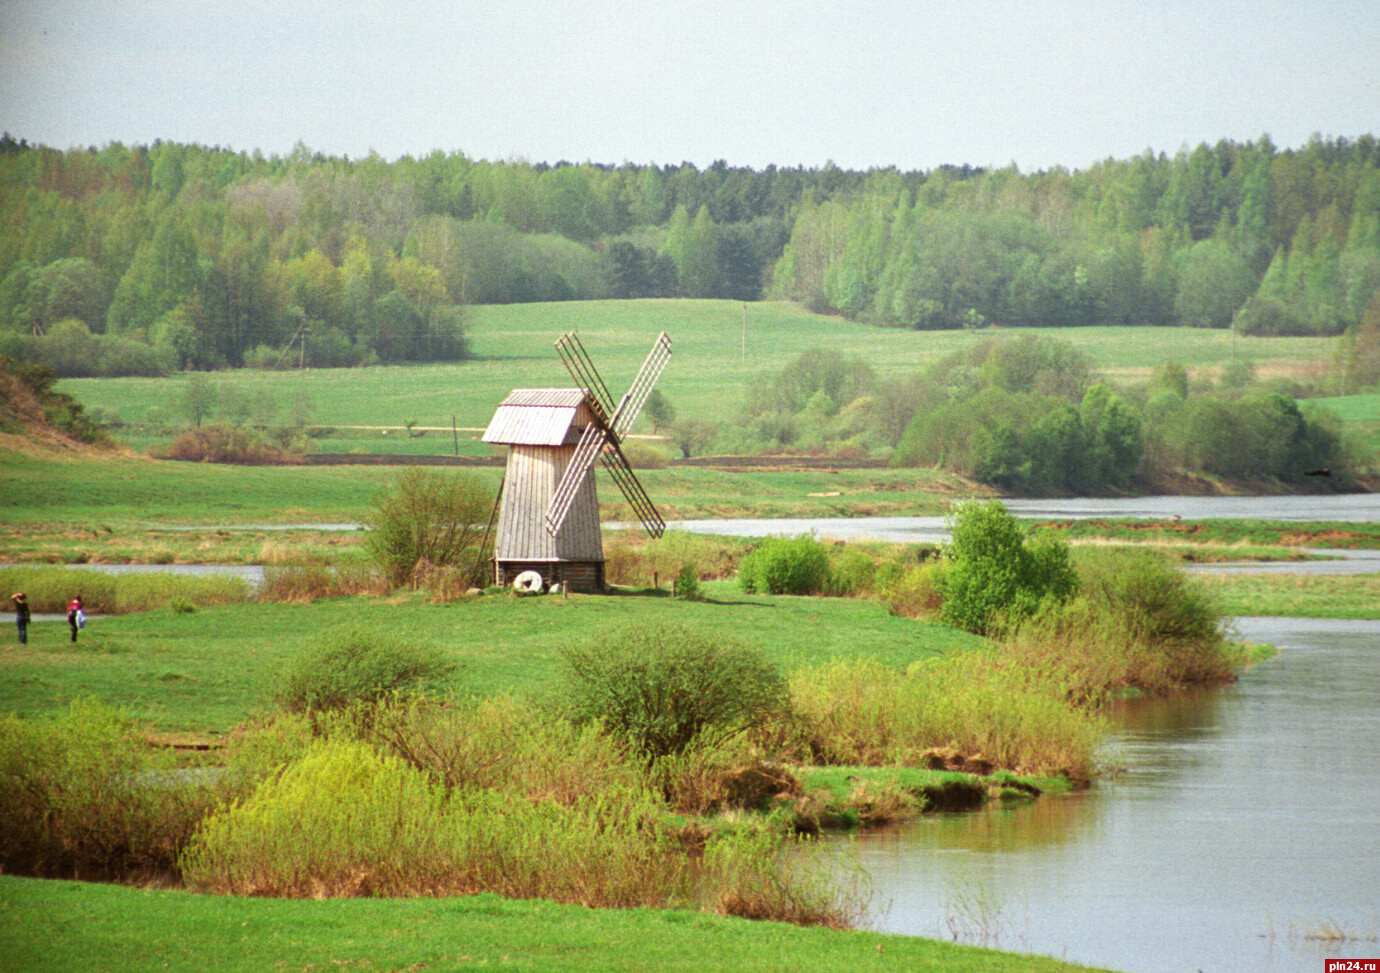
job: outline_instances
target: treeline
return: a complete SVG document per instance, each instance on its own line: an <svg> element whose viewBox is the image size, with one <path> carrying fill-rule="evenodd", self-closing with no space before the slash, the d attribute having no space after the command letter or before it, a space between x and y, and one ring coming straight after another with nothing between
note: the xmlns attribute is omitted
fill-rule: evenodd
<svg viewBox="0 0 1380 973"><path fill-rule="evenodd" d="M286 157L170 143L58 151L4 137L0 144L0 351L45 360L64 374L156 374L160 370L305 362L317 366L462 358L466 351L460 308L467 304L658 296L758 299L767 270L779 256L799 201L860 190L871 176L836 168L750 171L726 166L611 166L474 161L456 152L387 162L375 156L356 161L298 150ZM922 174L899 177L919 185Z"/></svg>
<svg viewBox="0 0 1380 973"><path fill-rule="evenodd" d="M1278 380L1260 381L1249 362L1234 362L1213 382L1193 381L1181 365L1167 360L1145 384L1116 386L1098 378L1089 358L1068 342L1028 334L1018 338L986 337L912 375L880 380L864 361L834 351L810 350L778 374L755 384L742 420L729 429L700 431L700 441L689 441L690 427L674 422L669 434L687 456L695 449L740 452L779 449L888 460L893 466L941 468L1012 492L1030 494L1095 494L1166 482L1188 472L1238 480L1267 480L1300 486L1347 482L1358 464L1334 417L1297 400L1305 391ZM1362 335L1376 335L1380 306L1377 300Z"/></svg>
<svg viewBox="0 0 1380 973"><path fill-rule="evenodd" d="M1380 284L1380 149L1372 136L1351 141L1315 139L1300 150L1277 150L1266 137L1245 145L1224 141L1169 156L1149 152L1126 161L1109 160L1080 173L1056 169L1025 176L1013 168L968 173L934 172L918 187L899 179L875 178L865 191L803 203L774 277L776 295L881 324L926 329L984 325L1178 325L1237 328L1253 335L1338 334L1357 324Z"/></svg>
<svg viewBox="0 0 1380 973"><path fill-rule="evenodd" d="M756 299L765 293L882 324L918 328L1014 324L1190 324L1272 334L1335 334L1355 325L1380 282L1380 151L1371 135L1278 151L1266 138L1100 164L1082 172L943 167L930 171L728 167L491 162L443 152L394 161L323 156L301 147L284 157L173 143L60 150L0 137L0 352L47 363L63 374L156 374L167 369L298 363L320 366L459 359L467 353L461 308L469 304L636 297Z"/></svg>

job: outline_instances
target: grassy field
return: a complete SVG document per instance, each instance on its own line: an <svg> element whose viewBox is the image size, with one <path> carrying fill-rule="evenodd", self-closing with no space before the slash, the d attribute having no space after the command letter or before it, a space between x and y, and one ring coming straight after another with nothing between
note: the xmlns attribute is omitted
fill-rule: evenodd
<svg viewBox="0 0 1380 973"><path fill-rule="evenodd" d="M346 623L370 626L404 639L435 642L457 666L449 682L455 692L485 695L506 692L542 694L551 685L561 645L587 639L618 625L650 623L668 617L729 639L744 639L761 646L783 673L836 658L871 657L899 667L921 658L980 645L982 640L951 628L892 616L880 603L864 600L741 595L732 583L708 584L713 600L699 603L672 600L657 593L560 598L516 599L504 595L435 605L416 597L327 599L307 605L272 603L208 608L185 614L168 611L92 619L76 644L68 641L66 622L36 623L26 647L15 646L12 626L6 626L0 646L0 711L34 715L58 709L75 697L94 697L162 730L190 733L226 733L268 706L277 675L307 641Z"/></svg>
<svg viewBox="0 0 1380 973"><path fill-rule="evenodd" d="M1228 575L1200 575L1201 579L1218 600L1225 613L1234 616L1263 616L1354 619L1380 619L1380 575L1290 575L1245 573Z"/></svg>
<svg viewBox="0 0 1380 973"><path fill-rule="evenodd" d="M916 973L1056 973L1087 969L1051 959L1011 954L911 937L814 929L688 912L647 909L597 910L540 901L510 901L492 895L439 899L342 899L319 901L249 899L0 876L0 940L4 946L3 968L41 973L88 969L117 973L162 969L185 971L435 970L505 969L602 973L606 971L807 971L849 973L864 969Z"/></svg>
<svg viewBox="0 0 1380 973"><path fill-rule="evenodd" d="M270 372L243 370L218 374L215 380L257 401L272 400L285 416L300 396L311 404L311 422L337 428L336 437L321 442L322 451L389 451L406 421L433 429L409 448L453 454L452 419L476 438L501 400L513 387L568 387L571 383L551 344L562 333L576 330L616 397L635 375L655 335L664 329L674 340L675 353L658 386L683 416L724 423L736 418L749 385L777 372L808 348L823 347L864 358L883 376L908 373L985 337L1036 333L1073 342L1115 379L1130 380L1145 376L1168 358L1184 364L1194 376L1211 377L1235 356L1256 362L1260 375L1311 375L1331 356L1332 339L1237 337L1219 330L1170 328L1058 328L925 332L881 328L812 313L785 302L740 303L696 300L642 300L481 306L470 309L466 323L477 359L461 364ZM163 409L172 423L181 423L176 401L188 376L180 374L160 379L70 379L57 386L88 406L117 412L126 423L144 422L150 408ZM391 426L387 438L343 429L348 426ZM159 441L131 430L132 441L141 446Z"/></svg>
<svg viewBox="0 0 1380 973"><path fill-rule="evenodd" d="M152 460L132 455L75 459L31 456L0 449L0 525L13 525L8 542L0 529L0 545L57 529L68 533L74 525L90 533L90 552L123 528L162 525L209 525L349 523L361 522L399 471L385 467L245 467ZM957 477L928 470L726 471L681 467L638 473L661 513L669 519L727 516L837 516L881 513L927 515L943 514L948 506L944 497L986 492ZM598 474L603 517L617 521L629 518L622 496L600 467ZM500 466L465 469L496 493L502 472ZM0 547L0 560L13 556Z"/></svg>

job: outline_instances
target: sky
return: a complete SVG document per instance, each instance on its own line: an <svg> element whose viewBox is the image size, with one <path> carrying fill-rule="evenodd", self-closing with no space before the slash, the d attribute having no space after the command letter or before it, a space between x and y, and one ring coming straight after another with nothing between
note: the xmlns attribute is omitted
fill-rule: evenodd
<svg viewBox="0 0 1380 973"><path fill-rule="evenodd" d="M474 159L708 165L721 158L731 165L930 169L941 164L1081 169L1101 160L1269 135L1277 147L1301 146L1315 133L1327 138L1380 134L1380 3L1375 0L912 0L601 2L594 0L157 0L0 0L0 131L57 148L166 140L285 155L298 144L329 155L385 157L459 151Z"/></svg>

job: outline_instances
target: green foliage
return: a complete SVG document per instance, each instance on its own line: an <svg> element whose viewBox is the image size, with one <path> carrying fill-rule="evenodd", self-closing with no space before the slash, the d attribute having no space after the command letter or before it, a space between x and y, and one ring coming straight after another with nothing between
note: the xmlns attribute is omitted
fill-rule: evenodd
<svg viewBox="0 0 1380 973"><path fill-rule="evenodd" d="M481 547L493 502L491 490L475 477L414 467L398 475L390 491L379 498L370 519L371 530L365 546L395 588L412 582L417 571L427 566L453 568L465 574L471 584L480 584L487 576L488 566Z"/></svg>
<svg viewBox="0 0 1380 973"><path fill-rule="evenodd" d="M1028 543L1021 527L999 501L987 503L971 502L958 507L954 516L951 542L944 554L949 566L944 576L941 618L972 633L988 633L1007 621L1016 621L1034 614L1047 601L1062 601L1075 591L1078 582L1069 562L1068 548L1054 538Z"/></svg>
<svg viewBox="0 0 1380 973"><path fill-rule="evenodd" d="M791 680L791 707L807 760L818 764L923 766L930 748L951 748L966 756L982 756L995 767L1033 774L1066 774L1074 778L1088 778L1104 726L1102 718L1069 702L1067 676L1054 665L1040 671L1009 664L995 653L969 652L913 664L903 671L870 659L839 660L799 671Z"/></svg>
<svg viewBox="0 0 1380 973"><path fill-rule="evenodd" d="M825 546L807 534L794 538L767 538L742 561L739 567L739 582L743 590L751 593L805 595L817 594L823 591L829 579L829 560Z"/></svg>
<svg viewBox="0 0 1380 973"><path fill-rule="evenodd" d="M348 625L322 633L304 645L279 678L276 701L285 711L296 713L315 713L341 709L355 704L377 702L397 692L419 690L434 684L455 668L436 644L397 635L384 630L355 625Z"/></svg>
<svg viewBox="0 0 1380 973"><path fill-rule="evenodd" d="M748 644L681 625L662 623L611 630L588 642L562 651L560 703L577 722L597 721L651 761L682 752L695 741L707 735L724 736L741 732L784 704L784 684L777 671L759 650Z"/></svg>
<svg viewBox="0 0 1380 973"><path fill-rule="evenodd" d="M675 585L674 589L676 597L688 600L703 600L704 597L697 570L693 563L688 562L683 564L675 579Z"/></svg>
<svg viewBox="0 0 1380 973"><path fill-rule="evenodd" d="M74 701L61 717L43 722L22 720L12 714L0 714L0 859L4 871L60 877L77 873L124 876L140 871L171 868L199 820L227 794L213 775L199 777L174 770L165 754L150 750L124 716L91 700Z"/></svg>
<svg viewBox="0 0 1380 973"><path fill-rule="evenodd" d="M90 569L43 566L13 566L0 569L0 588L25 592L34 612L65 613L65 607L74 595L80 594L89 614L124 614L168 608L177 603L203 607L244 603L251 599L250 587L243 578L231 576L191 576L159 572L108 573Z"/></svg>

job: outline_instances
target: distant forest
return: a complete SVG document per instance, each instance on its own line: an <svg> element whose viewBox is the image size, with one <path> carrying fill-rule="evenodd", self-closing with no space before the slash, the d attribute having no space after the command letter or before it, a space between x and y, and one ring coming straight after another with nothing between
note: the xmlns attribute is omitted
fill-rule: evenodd
<svg viewBox="0 0 1380 973"><path fill-rule="evenodd" d="M300 146L287 156L163 142L61 151L0 137L0 354L50 364L61 375L159 374L176 369L306 362L317 367L460 359L467 355L462 308L470 304L637 297L778 298L885 326L923 329L1010 325L1181 325L1236 328L1245 333L1333 335L1355 327L1380 288L1380 150L1374 137L1311 141L1300 149L1278 149L1266 138L1103 162L1083 171L942 167L929 171L712 166L490 162L445 152L394 161L330 157Z"/></svg>

